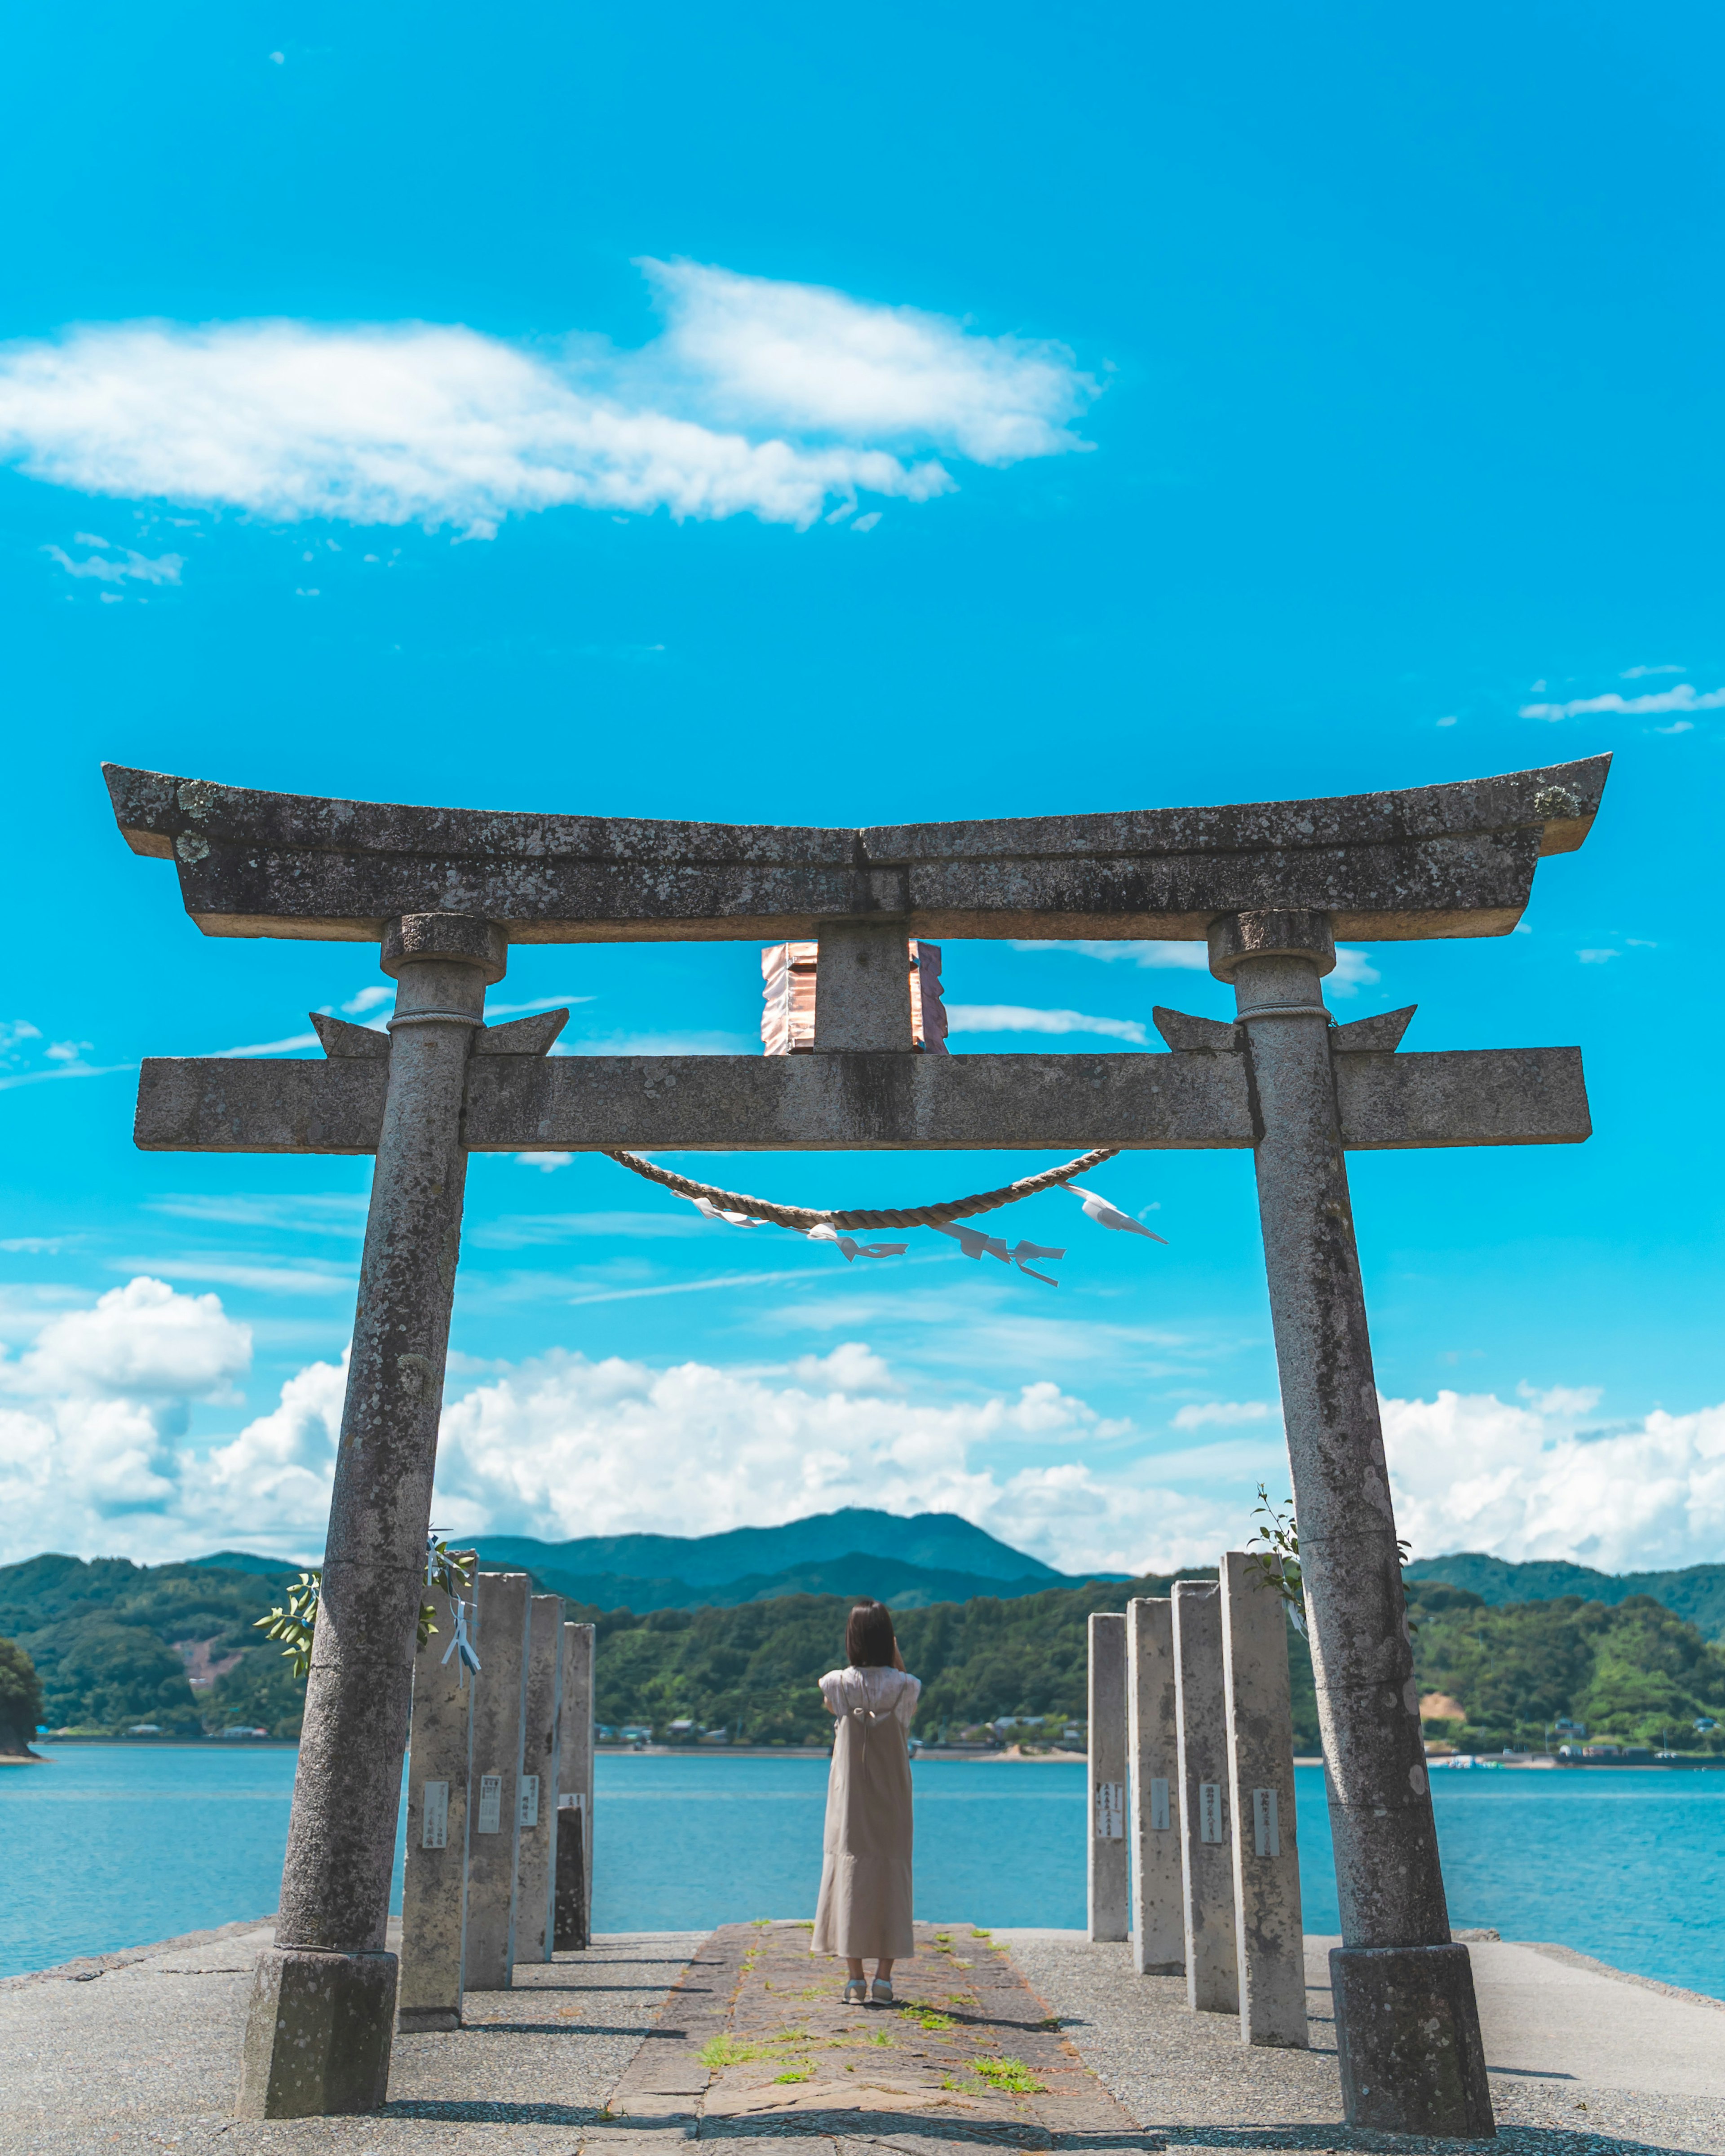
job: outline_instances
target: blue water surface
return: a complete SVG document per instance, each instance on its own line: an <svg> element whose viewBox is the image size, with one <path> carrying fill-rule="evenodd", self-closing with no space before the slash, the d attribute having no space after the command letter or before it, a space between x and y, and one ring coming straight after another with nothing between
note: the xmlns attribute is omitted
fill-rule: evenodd
<svg viewBox="0 0 1725 2156"><path fill-rule="evenodd" d="M0 1975L263 1914L276 1903L295 1759L293 1750L115 1745L44 1746L50 1764L0 1768ZM1452 1918L1458 1926L1493 1926L1507 1937L1558 1941L1633 1972L1725 1998L1725 1774L1599 1770L1571 1773L1481 1770L1432 1778ZM827 1762L819 1755L753 1758L601 1755L597 1765L595 1924L599 1930L703 1928L718 1922L812 1913L819 1881ZM919 1762L915 1768L916 1913L931 1920L1077 1928L1085 1922L1085 1768L1080 1763ZM1338 1930L1322 1770L1301 1768L1296 1772L1306 1930Z"/></svg>

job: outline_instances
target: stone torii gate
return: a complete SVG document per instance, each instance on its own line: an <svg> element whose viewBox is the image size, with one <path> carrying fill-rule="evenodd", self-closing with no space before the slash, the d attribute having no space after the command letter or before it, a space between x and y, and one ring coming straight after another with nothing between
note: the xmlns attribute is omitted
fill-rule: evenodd
<svg viewBox="0 0 1725 2156"><path fill-rule="evenodd" d="M1284 803L858 829L786 829L425 808L282 795L108 766L116 820L135 852L175 862L185 907L205 934L373 942L398 989L388 1037L322 1018L323 1061L146 1060L135 1134L145 1149L373 1154L377 1157L276 1942L261 1958L245 2044L240 2112L249 2118L364 2112L385 2099L396 1979L385 1923L467 1156L472 1151L1229 1148L1253 1151L1327 1774L1344 1947L1332 1957L1339 2053L1349 2123L1401 2131L1484 2137L1494 2132L1466 1948L1450 1943L1343 1154L1355 1149L1580 1142L1590 1130L1577 1049L1397 1054L1409 1010L1334 1026L1322 998L1337 936L1363 941L1506 935L1522 916L1539 857L1578 848L1598 810L1607 757L1463 783ZM514 942L818 940L815 1054L807 1056L545 1058L566 1013L486 1028L483 1004ZM906 937L1199 940L1237 997L1234 1024L1157 1011L1171 1054L917 1055L912 1047L906 959Z"/></svg>

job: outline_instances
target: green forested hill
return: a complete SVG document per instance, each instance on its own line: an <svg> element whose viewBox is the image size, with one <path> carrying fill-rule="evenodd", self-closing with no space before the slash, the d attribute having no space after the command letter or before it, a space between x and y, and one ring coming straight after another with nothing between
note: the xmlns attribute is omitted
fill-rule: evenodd
<svg viewBox="0 0 1725 2156"><path fill-rule="evenodd" d="M239 1723L295 1734L303 1695L277 1650L252 1628L290 1577L198 1564L157 1567L48 1556L0 1570L0 1630L28 1649L44 1681L48 1725L119 1729L144 1720L187 1733ZM1542 1740L1559 1716L1585 1723L1593 1736L1687 1748L1725 1749L1725 1730L1697 1735L1696 1719L1725 1721L1725 1650L1647 1596L1610 1604L1571 1596L1492 1607L1478 1594L1441 1581L1409 1581L1420 1691L1449 1695L1464 1711L1461 1723L1434 1731L1476 1748ZM733 1606L635 1612L567 1603L568 1613L598 1625L598 1719L612 1726L689 1721L746 1742L797 1743L830 1732L815 1680L840 1661L850 1595L797 1594ZM1086 1715L1086 1619L1093 1610L1121 1609L1132 1594L1168 1593L1168 1578L1107 1581L901 1610L896 1619L907 1666L925 1681L917 1733L931 1740L1009 1717L1044 1722L1050 1735ZM1289 1633L1297 1745L1306 1752L1318 1745L1311 1666L1304 1640ZM197 1666L241 1658L210 1687L193 1690L182 1648L194 1645Z"/></svg>
<svg viewBox="0 0 1725 2156"><path fill-rule="evenodd" d="M142 1568L123 1559L83 1560L49 1553L0 1570L0 1630L28 1652L43 1683L46 1726L114 1730L146 1721L179 1734L240 1723L286 1735L296 1734L304 1689L291 1680L278 1652L254 1629L254 1621L279 1599L291 1568L270 1577L193 1564ZM182 1643L199 1669L241 1658L208 1686L193 1689Z"/></svg>
<svg viewBox="0 0 1725 2156"><path fill-rule="evenodd" d="M1697 1751L1725 1751L1725 1728L1698 1733L1692 1725L1702 1718L1725 1723L1725 1650L1649 1596L1634 1597L1614 1606L1572 1595L1491 1608L1476 1594L1440 1584L1409 1581L1409 1597L1417 1617L1416 1665L1422 1693L1445 1693L1466 1711L1464 1722L1440 1730L1469 1748L1496 1748L1514 1742L1539 1746L1559 1716L1585 1725L1590 1738Z"/></svg>
<svg viewBox="0 0 1725 2156"><path fill-rule="evenodd" d="M597 1717L606 1725L649 1724L661 1731L675 1718L728 1730L735 1742L793 1743L830 1736L831 1723L816 1687L819 1676L840 1665L850 1597L796 1595L735 1608L660 1611L644 1618L623 1612L582 1611L598 1626ZM906 1666L924 1681L916 1732L930 1739L1009 1717L1046 1721L1052 1731L1085 1717L1088 1616L1092 1611L1121 1609L1130 1595L1168 1593L1168 1578L1109 1582L1003 1599L987 1597L894 1614ZM1308 1700L1311 1678L1301 1651L1300 1663Z"/></svg>
<svg viewBox="0 0 1725 2156"><path fill-rule="evenodd" d="M1479 1553L1456 1553L1445 1557L1416 1559L1406 1568L1409 1580L1442 1581L1476 1594L1491 1606L1572 1598L1615 1607L1636 1596L1651 1597L1677 1616L1693 1624L1707 1639L1725 1641L1725 1564L1703 1563L1674 1570L1612 1574L1565 1561L1546 1560L1517 1563Z"/></svg>

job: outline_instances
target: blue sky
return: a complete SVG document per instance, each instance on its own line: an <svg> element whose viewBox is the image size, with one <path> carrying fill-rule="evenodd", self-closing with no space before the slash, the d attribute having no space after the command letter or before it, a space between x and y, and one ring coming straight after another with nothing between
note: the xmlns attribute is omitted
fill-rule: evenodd
<svg viewBox="0 0 1725 2156"><path fill-rule="evenodd" d="M743 19L649 3L625 11L96 6L17 28L0 138L9 198L0 338L0 572L13 793L0 1385L0 1553L317 1548L367 1177L365 1163L140 1156L129 1142L136 1060L289 1042L381 980L362 947L206 941L184 919L169 870L126 851L100 787L101 758L288 791L511 808L836 824L1355 792L1617 752L1589 845L1542 867L1524 935L1366 949L1335 984L1339 1015L1420 1003L1408 1047L1581 1044L1598 1133L1586 1147L1355 1158L1358 1221L1401 1514L1415 1545L1655 1565L1712 1557L1725 1509L1717 1119L1703 1087L1724 1019L1706 988L1725 698L1720 607L1717 21L1701 10L1451 9L1440 23L1371 10L876 9L867 19L764 5ZM859 1502L952 1507L1059 1564L1166 1563L1239 1541L1259 1478L1285 1482L1250 1165L1244 1157L1134 1155L1094 1179L1169 1246L1090 1229L1059 1194L1020 1208L1017 1232L1070 1250L1053 1290L918 1238L906 1260L855 1264L783 1235L714 1227L604 1162L473 1163L439 1510L452 1527L547 1533L716 1527ZM954 1050L1156 1048L1150 1004L1222 1014L1226 992L1167 957L947 945ZM567 1047L750 1050L759 1039L756 947L521 949L497 1002L572 1001ZM710 1173L796 1203L945 1195L1047 1164L1045 1157L748 1158Z"/></svg>

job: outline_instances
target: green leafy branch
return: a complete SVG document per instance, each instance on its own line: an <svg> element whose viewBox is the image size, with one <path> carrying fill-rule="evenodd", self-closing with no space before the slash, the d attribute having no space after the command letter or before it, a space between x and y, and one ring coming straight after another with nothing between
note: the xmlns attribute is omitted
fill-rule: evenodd
<svg viewBox="0 0 1725 2156"><path fill-rule="evenodd" d="M283 1656L290 1660L292 1676L302 1681L309 1671L321 1587L321 1568L302 1570L289 1591L285 1607L278 1605L254 1624L270 1640L281 1641ZM471 1587L476 1555L451 1553L445 1541L433 1541L428 1548L427 1583L452 1601L465 1599ZM421 1647L437 1632L435 1604L429 1601L421 1604L416 1642Z"/></svg>
<svg viewBox="0 0 1725 2156"><path fill-rule="evenodd" d="M1260 1502L1252 1516L1267 1522L1254 1530L1245 1552L1258 1568L1262 1581L1286 1604L1291 1620L1303 1636L1307 1630L1303 1578L1301 1566L1299 1535L1291 1496L1286 1502L1286 1511L1269 1501L1266 1485L1260 1483L1256 1492ZM1404 1568L1410 1559L1411 1547L1404 1538L1397 1537L1398 1563ZM1406 1619L1410 1635L1419 1629L1410 1615Z"/></svg>
<svg viewBox="0 0 1725 2156"><path fill-rule="evenodd" d="M292 1676L303 1681L309 1671L321 1580L321 1569L301 1570L295 1584L289 1589L286 1606L274 1606L268 1615L256 1620L254 1629L264 1629L267 1639L283 1641L282 1653L290 1659Z"/></svg>
<svg viewBox="0 0 1725 2156"><path fill-rule="evenodd" d="M1291 1620L1303 1635L1307 1630L1303 1579L1300 1564L1298 1530L1290 1496L1286 1512L1269 1501L1266 1486L1260 1482L1256 1491L1260 1502L1252 1516L1267 1523L1254 1529L1245 1552L1258 1569L1261 1581L1286 1603Z"/></svg>

